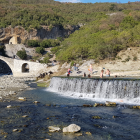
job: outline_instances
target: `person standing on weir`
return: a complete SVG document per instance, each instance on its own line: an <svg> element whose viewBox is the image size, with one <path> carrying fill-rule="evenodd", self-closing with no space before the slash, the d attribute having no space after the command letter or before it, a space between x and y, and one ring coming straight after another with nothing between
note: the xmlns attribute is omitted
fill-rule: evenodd
<svg viewBox="0 0 140 140"><path fill-rule="evenodd" d="M91 64L90 63L89 69L88 69L90 74L92 74L93 69Z"/></svg>

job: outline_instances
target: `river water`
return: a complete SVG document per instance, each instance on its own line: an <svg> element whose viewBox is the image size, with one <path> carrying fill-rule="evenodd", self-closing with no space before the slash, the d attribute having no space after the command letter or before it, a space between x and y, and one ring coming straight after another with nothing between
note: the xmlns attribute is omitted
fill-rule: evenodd
<svg viewBox="0 0 140 140"><path fill-rule="evenodd" d="M43 140L47 139L54 140L140 140L140 134L139 132L140 128L140 109L132 109L125 103L124 105L123 103L119 104L115 107L107 107L103 106L93 107L83 107L83 104L93 105L96 101L89 98L81 98L66 96L57 92L51 92L50 89L43 88L39 88L33 89L35 90L26 91L20 94L12 96L9 100L8 97L5 102L0 103L1 108L0 111L0 140L6 139L11 140ZM62 129L66 126L74 123L81 127L81 131L82 135L78 136L75 134L63 134L63 131L58 132L50 133L47 126L58 126ZM17 98L18 96L26 97L28 101L18 101ZM7 104L11 104L14 108L6 108ZM93 116L99 116L101 119L93 119ZM34 105L33 101L39 101L40 103ZM24 118L21 116L28 115L28 117ZM19 129L15 132L13 132L13 129ZM90 132L92 134L87 134L86 132Z"/></svg>

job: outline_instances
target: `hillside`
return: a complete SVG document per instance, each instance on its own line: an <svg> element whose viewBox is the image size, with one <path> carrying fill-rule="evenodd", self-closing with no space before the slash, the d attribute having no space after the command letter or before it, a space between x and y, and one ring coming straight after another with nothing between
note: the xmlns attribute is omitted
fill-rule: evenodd
<svg viewBox="0 0 140 140"><path fill-rule="evenodd" d="M101 17L97 20L93 21L82 27L77 31L70 35L70 37L66 39L61 43L61 47L56 47L58 48L57 53L57 59L63 61L74 61L80 59L96 59L96 61L101 60L107 58L115 58L117 54L120 50L125 49L129 47L139 47L140 45L140 40L139 42L140 36L140 12L138 11L139 12L132 11L127 14L123 12L116 12L107 16L105 13L99 14L99 12L97 16L101 15L99 16ZM60 48L60 53L59 51Z"/></svg>
<svg viewBox="0 0 140 140"><path fill-rule="evenodd" d="M65 35L58 34L56 37L54 34L57 34L57 29L53 34L53 39L57 39L58 37L62 37L60 44L60 46L53 46L52 53L56 54L57 60L61 62L72 62L76 61L78 62L84 59L93 59L97 62L104 59L115 59L118 52L129 47L139 47L140 41L140 2L128 2L127 4L115 3L97 3L93 4L89 3L86 4L82 3L62 3L51 0L0 0L0 27L2 31L10 26L13 29L19 27L23 28L28 36L21 41L27 45L27 42L30 38L30 32L34 35L32 39L42 40L49 37L46 36L39 38L45 26L49 32L57 27L61 30L71 30L71 28L78 25L81 29L77 30L69 36L69 32ZM39 40L38 47L42 46ZM1 38L4 36L1 32ZM41 31L39 33L35 31ZM12 29L10 32L12 33ZM35 35L33 31L36 33Z"/></svg>

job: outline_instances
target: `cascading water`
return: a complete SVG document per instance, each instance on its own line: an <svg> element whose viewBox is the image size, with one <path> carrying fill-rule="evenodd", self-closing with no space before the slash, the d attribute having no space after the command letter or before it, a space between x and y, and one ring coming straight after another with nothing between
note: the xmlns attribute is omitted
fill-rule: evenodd
<svg viewBox="0 0 140 140"><path fill-rule="evenodd" d="M108 100L120 102L135 103L140 103L140 80L135 80L127 79L121 80L123 79L97 79L75 78L71 78L73 77L68 78L56 77L52 77L50 85L48 89L50 91L56 92L64 96L68 96L76 98L90 99L95 100Z"/></svg>

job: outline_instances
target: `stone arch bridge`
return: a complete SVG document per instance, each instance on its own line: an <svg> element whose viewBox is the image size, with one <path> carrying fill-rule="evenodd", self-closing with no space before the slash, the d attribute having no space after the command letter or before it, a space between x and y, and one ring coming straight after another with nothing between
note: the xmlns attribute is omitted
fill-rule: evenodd
<svg viewBox="0 0 140 140"><path fill-rule="evenodd" d="M27 60L22 60L14 59L6 57L0 56L0 60L1 60L7 63L7 64L10 68L12 72L14 77L37 77L40 73L45 71L46 69L47 71L47 65L41 64L41 63L26 61Z"/></svg>

